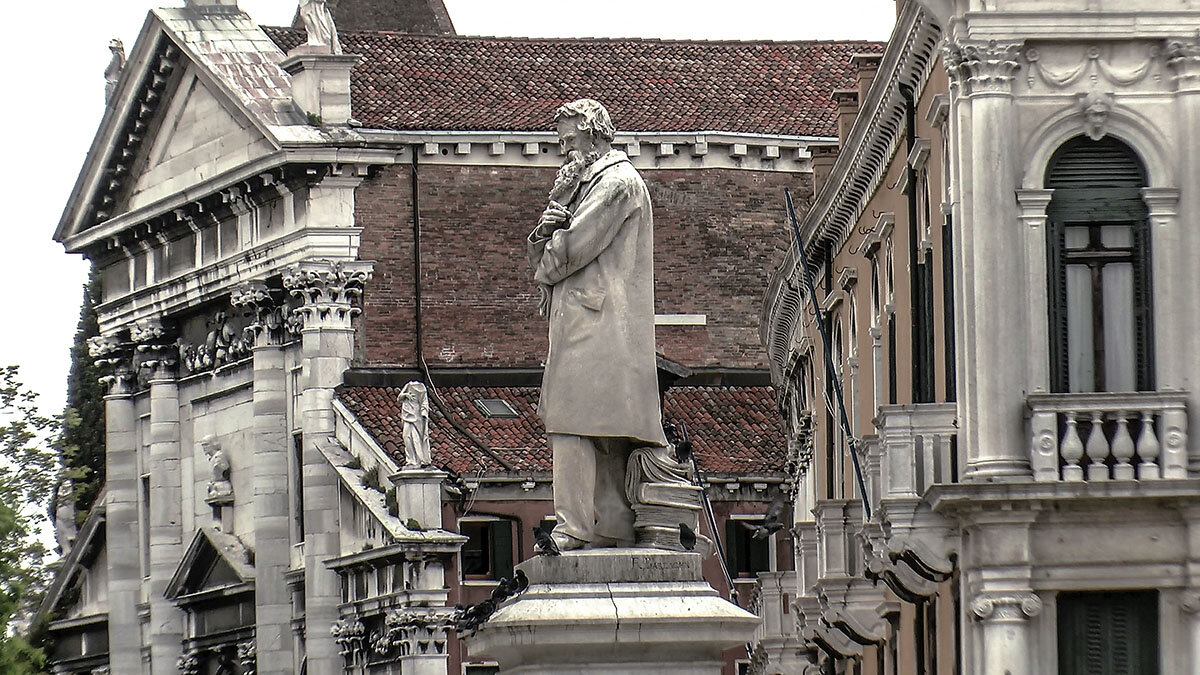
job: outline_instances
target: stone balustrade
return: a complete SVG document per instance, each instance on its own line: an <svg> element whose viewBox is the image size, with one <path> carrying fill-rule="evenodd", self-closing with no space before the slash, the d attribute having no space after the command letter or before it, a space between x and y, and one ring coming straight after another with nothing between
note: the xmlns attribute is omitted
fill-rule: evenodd
<svg viewBox="0 0 1200 675"><path fill-rule="evenodd" d="M958 483L965 466L957 440L956 403L925 403L921 404L881 406L876 423L882 454L880 459L881 499L921 497L930 486L940 483Z"/></svg>
<svg viewBox="0 0 1200 675"><path fill-rule="evenodd" d="M1028 396L1030 457L1034 480L1040 482L1095 482L1113 480L1146 480L1187 478L1188 471L1186 392L1178 391L1111 393L1107 392L1056 394L1035 393Z"/></svg>

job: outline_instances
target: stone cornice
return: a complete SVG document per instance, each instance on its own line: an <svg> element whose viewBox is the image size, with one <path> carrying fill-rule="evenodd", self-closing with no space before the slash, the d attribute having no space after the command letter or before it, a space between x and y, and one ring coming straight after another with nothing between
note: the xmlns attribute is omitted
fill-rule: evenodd
<svg viewBox="0 0 1200 675"><path fill-rule="evenodd" d="M902 137L904 112L899 90L901 86L912 89L917 99L936 62L941 29L918 2L904 3L896 28L856 119L830 174L801 223L801 234L806 244L829 243L837 247L845 242L881 183ZM765 296L760 335L771 362L773 376L780 377L788 360L789 332L799 321L799 292L787 290L802 285L797 253L793 246L770 280ZM776 386L786 386L777 379Z"/></svg>

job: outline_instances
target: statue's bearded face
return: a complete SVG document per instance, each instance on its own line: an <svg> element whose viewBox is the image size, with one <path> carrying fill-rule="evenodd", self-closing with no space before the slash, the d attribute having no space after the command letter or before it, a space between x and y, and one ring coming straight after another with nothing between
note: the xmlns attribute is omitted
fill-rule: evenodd
<svg viewBox="0 0 1200 675"><path fill-rule="evenodd" d="M580 130L578 125L580 117L562 118L556 122L561 152L564 156L564 160L555 182L555 191L568 188L577 183L579 178L586 168L598 159L600 155L593 137L589 131Z"/></svg>

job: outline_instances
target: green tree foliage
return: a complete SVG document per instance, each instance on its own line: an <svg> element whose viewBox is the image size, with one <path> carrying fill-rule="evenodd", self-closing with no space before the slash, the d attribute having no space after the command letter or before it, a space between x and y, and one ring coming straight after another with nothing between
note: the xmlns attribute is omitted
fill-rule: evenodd
<svg viewBox="0 0 1200 675"><path fill-rule="evenodd" d="M84 290L79 319L71 352L71 366L68 378L67 400L60 446L68 477L72 480L79 522L85 518L105 480L105 439L104 392L99 380L101 374L88 352L87 340L99 334L98 321L95 307L100 291L98 276L94 267Z"/></svg>
<svg viewBox="0 0 1200 675"><path fill-rule="evenodd" d="M44 655L16 633L23 631L44 594L51 572L46 563L47 551L40 534L47 523L47 507L60 472L59 455L53 443L61 431L60 419L42 416L36 405L36 395L21 383L17 366L0 367L0 673L41 673Z"/></svg>

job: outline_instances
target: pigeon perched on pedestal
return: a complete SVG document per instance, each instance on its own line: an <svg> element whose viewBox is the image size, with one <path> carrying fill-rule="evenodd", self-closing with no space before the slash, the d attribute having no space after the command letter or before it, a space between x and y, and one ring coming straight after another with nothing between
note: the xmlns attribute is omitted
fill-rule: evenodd
<svg viewBox="0 0 1200 675"><path fill-rule="evenodd" d="M561 555L561 552L557 544L550 535L539 527L534 527L533 530L535 545L535 552L540 555L555 556Z"/></svg>
<svg viewBox="0 0 1200 675"><path fill-rule="evenodd" d="M685 523L680 523L679 526L680 538L680 542L683 548L688 551L694 551L697 541L697 536L693 530Z"/></svg>

